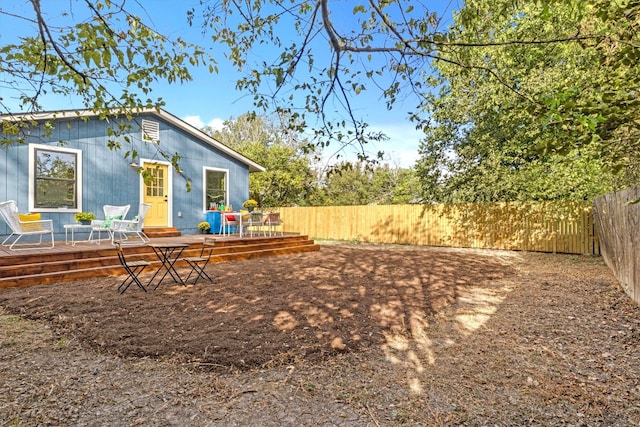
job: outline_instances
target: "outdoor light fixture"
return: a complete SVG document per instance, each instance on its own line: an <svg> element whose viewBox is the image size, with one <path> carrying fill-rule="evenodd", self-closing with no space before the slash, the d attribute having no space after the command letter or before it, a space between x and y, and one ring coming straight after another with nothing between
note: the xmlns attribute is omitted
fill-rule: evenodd
<svg viewBox="0 0 640 427"><path fill-rule="evenodd" d="M137 162L133 161L129 164L130 167L135 168L139 167L139 164Z"/></svg>

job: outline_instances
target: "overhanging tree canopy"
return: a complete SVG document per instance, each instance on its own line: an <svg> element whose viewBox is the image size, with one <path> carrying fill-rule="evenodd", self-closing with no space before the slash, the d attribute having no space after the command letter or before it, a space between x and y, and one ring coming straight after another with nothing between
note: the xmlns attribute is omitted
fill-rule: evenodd
<svg viewBox="0 0 640 427"><path fill-rule="evenodd" d="M515 97L520 98L540 126L572 129L575 140L587 141L594 137L608 139L612 129L631 125L629 117L637 117L637 75L634 64L638 58L637 32L639 7L637 0L608 1L602 0L543 0L534 3L520 0L468 0L456 16L456 26L465 32L441 28L439 18L427 2L403 1L370 1L358 3L322 0L296 2L275 0L249 1L218 0L205 2L203 25L211 30L213 39L228 46L228 57L243 73L237 88L252 93L258 106L282 110L298 115L301 125L313 125L317 144L324 146L332 142L362 144L381 135L367 133L367 124L357 116L357 96L365 91L379 91L387 108L393 108L398 100L413 96L415 109L407 115L419 127L425 126L431 118L425 111L429 101L432 65L451 66L481 77L474 83L481 86L486 82L501 85ZM590 64L596 69L604 66L615 73L597 81L568 82L560 80L552 92L529 91L536 83L516 80L505 63L500 66L482 57L491 49L513 49L520 49L523 61L542 49L565 50L580 50L589 58L597 57L604 62ZM524 10L528 13L535 11L537 21L547 26L559 24L552 33L517 24ZM536 143L540 151L566 149L566 141L556 145L547 139ZM597 93L600 81L609 79L607 93ZM589 93L584 92L586 83L594 84ZM191 10L190 17L194 21L199 11ZM259 52L260 61L253 61L251 56Z"/></svg>
<svg viewBox="0 0 640 427"><path fill-rule="evenodd" d="M433 65L450 66L475 77L468 81L480 89L487 83L500 85L521 102L520 106L533 117L532 125L549 130L541 139L531 139L531 144L539 154L554 152L566 157L595 140L606 142L600 151L611 168L625 167L625 155L637 149L638 85L638 0L543 0L534 3L522 0L467 0L458 15L454 32L441 27L439 18L429 3L402 0L354 2L258 0L254 1L202 0L202 8L188 12L193 23L201 16L203 27L210 30L214 41L228 46L227 58L242 72L237 89L253 94L256 106L286 113L299 131L311 128L315 131L308 148L333 144L361 144L383 137L372 131L359 113L358 94L374 91L380 93L387 108L395 108L400 100L412 100L415 107L407 115L422 130L432 118L429 111ZM155 82L191 79L189 68L206 62L213 72L215 64L197 47L178 40L166 40L125 9L125 2L80 0L72 2L73 7L83 7L84 13L70 13L70 24L54 28L42 17L39 0L30 0L34 14L30 19L34 34L0 48L0 65L4 84L23 91L21 96L25 112L40 110L38 99L44 90L61 94L76 93L83 97L87 107L106 113L115 107L123 114L163 103L147 93ZM490 49L513 52L502 56L517 65L532 63L529 57L539 57L539 50L546 49L580 51L587 61L574 63L595 78L559 79L545 91L536 90L534 75L492 60ZM518 21L525 10L543 24L556 26L556 32L539 31ZM19 136L19 129L12 125L3 129L5 135ZM551 138L556 131L564 138ZM626 165L634 164L630 156Z"/></svg>
<svg viewBox="0 0 640 427"><path fill-rule="evenodd" d="M0 102L0 114L9 115L20 113L22 120L2 120L2 145L23 141L22 129L31 125L28 115L47 109L41 102L43 95L79 96L84 105L78 107L89 109L103 116L130 116L143 109L160 107L164 105L162 98L153 98L153 88L163 83L182 82L192 80L191 67L206 65L212 72L216 71L216 64L201 48L180 39L170 40L147 25L143 20L126 9L126 2L84 0L61 3L58 16L48 16L43 12L40 0L28 0L32 12L27 16L11 15L0 8L0 12L18 33L9 43L0 46L0 84L4 88ZM8 108L8 96L19 101L20 111ZM10 35L3 32L3 42Z"/></svg>

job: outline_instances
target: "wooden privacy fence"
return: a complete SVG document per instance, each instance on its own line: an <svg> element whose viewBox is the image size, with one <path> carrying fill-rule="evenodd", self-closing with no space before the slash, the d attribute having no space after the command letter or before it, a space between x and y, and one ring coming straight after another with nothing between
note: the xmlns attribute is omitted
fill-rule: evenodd
<svg viewBox="0 0 640 427"><path fill-rule="evenodd" d="M627 293L635 302L640 303L640 263L638 258L640 254L640 203L629 203L640 198L640 185L636 187L605 195L594 200L594 220L597 232L601 237L600 242L602 255L606 263Z"/></svg>
<svg viewBox="0 0 640 427"><path fill-rule="evenodd" d="M321 239L438 246L483 248L581 254L599 254L599 247L594 231L590 202L540 202L536 203L498 203L418 205L288 207L278 208L284 221L284 231L299 232L315 239Z"/></svg>

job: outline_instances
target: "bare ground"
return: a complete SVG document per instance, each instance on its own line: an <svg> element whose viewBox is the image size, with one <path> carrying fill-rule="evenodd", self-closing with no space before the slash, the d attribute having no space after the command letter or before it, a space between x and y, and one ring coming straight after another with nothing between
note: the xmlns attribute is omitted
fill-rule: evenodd
<svg viewBox="0 0 640 427"><path fill-rule="evenodd" d="M0 290L0 425L286 426L521 425L640 426L640 309L625 295L599 257L434 248L336 244L324 246L319 252L209 265L207 270L215 282L184 287L167 283L146 293L132 287L122 296L114 291L122 277L27 288Z"/></svg>

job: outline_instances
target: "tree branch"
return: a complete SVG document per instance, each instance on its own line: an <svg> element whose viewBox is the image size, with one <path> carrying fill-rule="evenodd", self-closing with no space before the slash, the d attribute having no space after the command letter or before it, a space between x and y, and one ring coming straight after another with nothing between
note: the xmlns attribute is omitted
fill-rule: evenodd
<svg viewBox="0 0 640 427"><path fill-rule="evenodd" d="M43 39L45 52L46 51L47 37L53 48L62 62L75 73L79 75L83 80L84 84L88 84L89 78L87 75L79 70L67 60L65 54L60 50L43 18L40 6L40 0L30 0L36 14L39 31ZM46 59L46 52L45 56Z"/></svg>

